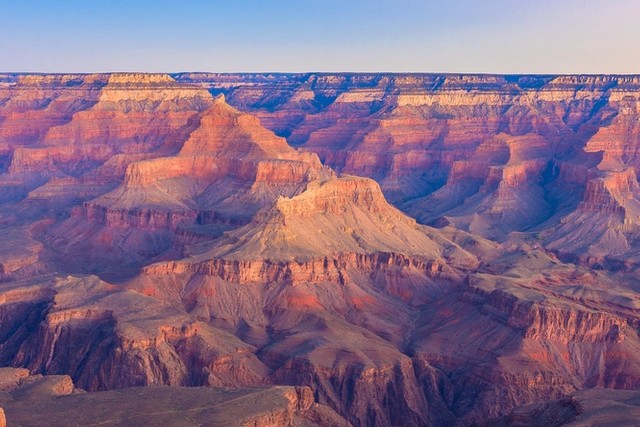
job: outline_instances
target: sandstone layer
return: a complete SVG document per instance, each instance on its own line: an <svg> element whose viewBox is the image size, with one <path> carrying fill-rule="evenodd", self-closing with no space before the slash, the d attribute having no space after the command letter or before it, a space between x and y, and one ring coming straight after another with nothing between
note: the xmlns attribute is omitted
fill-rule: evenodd
<svg viewBox="0 0 640 427"><path fill-rule="evenodd" d="M148 426L167 425L172 426L203 425L231 427L310 426L323 426L330 425L338 427L351 425L329 408L315 403L312 391L308 388L279 386L236 390L207 388L160 387L130 388L107 392L87 393L80 389L74 389L70 377L43 376L25 376L20 383L0 391L0 402L6 409L9 422L17 426L68 426L72 415L74 425L96 425L119 426L133 425ZM0 421L6 424L5 413L0 411ZM7 373L0 372L0 378Z"/></svg>
<svg viewBox="0 0 640 427"><path fill-rule="evenodd" d="M638 194L620 175L639 171L635 148L638 143L638 94L640 79L636 76L534 76L357 74L239 75L186 73L175 76L177 80L197 84L215 93L225 93L231 104L257 115L267 127L288 138L289 143L317 153L324 162L338 171L377 179L389 200L423 223L448 222L469 231L501 241L514 231L541 231L549 246L567 259L594 264L628 264L638 258L630 243L635 239L633 198ZM592 198L603 180L613 193L630 190L621 197L630 201L626 208L615 208L606 198ZM590 213L603 210L606 218L597 218L593 237L585 237L584 228L579 228L587 216L578 213L588 207ZM622 209L630 214L618 220ZM617 209L618 216L608 217Z"/></svg>
<svg viewBox="0 0 640 427"><path fill-rule="evenodd" d="M600 419L622 405L633 412L632 393L640 388L640 299L638 281L640 208L638 106L640 79L634 76L534 76L327 74L115 74L83 75L0 75L0 406L26 426L64 411L114 425L142 422L136 408L152 423L217 422L226 425L324 425L395 426L553 423ZM598 398L607 402L589 415Z"/></svg>

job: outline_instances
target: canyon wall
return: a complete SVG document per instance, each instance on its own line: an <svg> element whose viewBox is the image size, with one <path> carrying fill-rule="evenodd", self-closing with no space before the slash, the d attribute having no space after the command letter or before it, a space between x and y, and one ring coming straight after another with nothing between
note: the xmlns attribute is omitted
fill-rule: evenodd
<svg viewBox="0 0 640 427"><path fill-rule="evenodd" d="M25 375L67 379L93 396L111 396L110 389L167 400L154 386L208 388L268 387L272 410L260 411L258 423L350 423L355 426L462 425L533 420L539 415L529 404L567 420L581 413L573 398L596 388L614 393L640 388L640 298L638 291L640 200L638 142L640 76L534 76L358 74L154 74L116 73L84 75L0 75L0 366L23 369ZM22 410L18 391L0 402L9 416Z"/></svg>

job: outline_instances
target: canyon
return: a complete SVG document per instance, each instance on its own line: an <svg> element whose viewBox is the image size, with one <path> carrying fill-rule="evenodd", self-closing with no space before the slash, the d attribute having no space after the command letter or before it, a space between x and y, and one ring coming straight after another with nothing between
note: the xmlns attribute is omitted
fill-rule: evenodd
<svg viewBox="0 0 640 427"><path fill-rule="evenodd" d="M178 423L186 416L195 425L352 425L356 426L489 425L556 425L596 422L615 412L620 422L634 419L640 387L640 184L640 76L600 75L529 76L525 75L112 73L108 74L0 74L0 404L9 424L35 425L39 416L64 424L54 413L75 410L97 423ZM29 411L28 398L40 411Z"/></svg>

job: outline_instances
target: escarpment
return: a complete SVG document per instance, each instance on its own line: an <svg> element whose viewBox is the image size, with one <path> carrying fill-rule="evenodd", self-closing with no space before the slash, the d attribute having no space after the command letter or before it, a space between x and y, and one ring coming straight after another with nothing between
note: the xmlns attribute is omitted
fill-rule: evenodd
<svg viewBox="0 0 640 427"><path fill-rule="evenodd" d="M397 74L116 74L0 75L0 405L9 423L33 420L28 402L52 409L51 424L66 422L55 414L73 410L92 423L106 421L90 409L105 404L123 423L136 424L142 415L157 423L188 419L197 424L408 426L528 423L551 415L560 421L601 416L580 403L617 406L640 386L640 299L637 290L639 224L638 76L532 76ZM171 406L160 417L156 402Z"/></svg>
<svg viewBox="0 0 640 427"><path fill-rule="evenodd" d="M4 393L0 400L6 409L9 422L21 425L36 425L46 419L49 426L63 426L69 424L69 414L73 412L75 422L81 424L100 423L104 424L113 423L115 419L128 424L168 422L194 426L203 423L230 426L295 426L299 425L318 426L324 425L349 426L348 422L326 406L316 403L310 389L303 387L276 386L259 388L246 388L234 390L198 387L167 387L155 386L121 389L117 391L94 392L89 394L75 387L68 376L43 375L30 375L26 372L19 382L3 389ZM19 369L4 368L4 372L0 371L0 378L11 375ZM6 424L5 412L1 411L1 421Z"/></svg>
<svg viewBox="0 0 640 427"><path fill-rule="evenodd" d="M76 385L89 391L149 385L195 386L199 385L226 386L261 385L264 368L251 352L251 346L236 343L232 336L186 317L178 311L140 294L120 291L94 277L70 277L40 284L18 282L12 290L3 291L3 316L7 325L0 357L6 364L24 366L35 374L69 374ZM18 299L15 291L22 291Z"/></svg>
<svg viewBox="0 0 640 427"><path fill-rule="evenodd" d="M317 157L306 153L298 153L287 145L285 140L277 137L262 127L256 119L231 108L220 98L198 118L197 129L190 134L176 156L151 159L133 163L128 166L121 187L85 204L86 216L91 219L90 211L105 211L105 215L96 219L104 221L106 225L118 224L109 222L110 215L123 217L139 211L152 216L157 215L171 217L174 211L191 212L191 221L201 212L213 210L230 202L224 198L242 198L247 204L259 207L269 203L278 193L293 194L308 181L331 175L331 171L321 165ZM159 227L175 228L182 220L159 223ZM135 220L127 226L147 225Z"/></svg>

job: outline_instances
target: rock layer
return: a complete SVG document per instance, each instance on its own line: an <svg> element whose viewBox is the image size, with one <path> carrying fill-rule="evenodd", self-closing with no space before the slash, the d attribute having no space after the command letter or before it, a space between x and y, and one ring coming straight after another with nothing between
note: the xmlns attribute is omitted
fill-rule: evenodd
<svg viewBox="0 0 640 427"><path fill-rule="evenodd" d="M65 426L69 424L69 415L74 414L74 422L83 425L95 424L108 425L134 424L139 425L155 425L161 424L178 425L254 426L296 426L300 425L317 426L327 425L340 426L350 426L347 422L330 409L316 403L310 388L278 386L258 389L225 390L205 388L155 387L122 389L116 392L103 392L87 394L81 391L70 394L46 388L41 385L55 381L53 377L34 376L27 382L0 396L0 400L6 407L11 422L17 425L36 425ZM1 421L6 423L3 411Z"/></svg>
<svg viewBox="0 0 640 427"><path fill-rule="evenodd" d="M116 399L199 399L211 389L268 386L265 392L228 391L235 413L247 414L250 425L344 424L333 409L355 426L484 424L504 420L523 423L533 413L568 418L581 414L573 398L595 387L612 393L640 387L640 298L637 292L639 195L637 146L637 76L332 75L102 74L97 75L0 75L0 367L0 390L12 389L0 402L8 413L45 394L63 394L59 399L43 398L42 405L67 403L80 411L85 403ZM225 412L184 406L204 418ZM177 414L155 413L157 424ZM134 389L163 385L193 389ZM244 403L264 399L264 410ZM116 422L135 422L124 413Z"/></svg>

